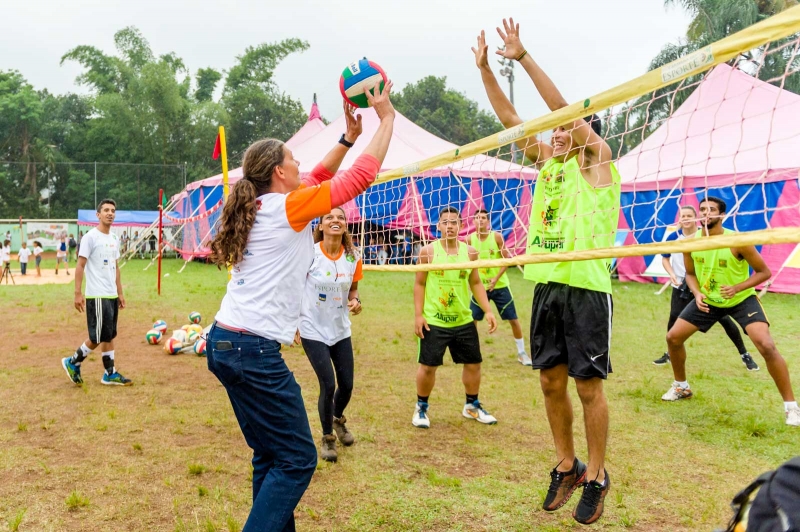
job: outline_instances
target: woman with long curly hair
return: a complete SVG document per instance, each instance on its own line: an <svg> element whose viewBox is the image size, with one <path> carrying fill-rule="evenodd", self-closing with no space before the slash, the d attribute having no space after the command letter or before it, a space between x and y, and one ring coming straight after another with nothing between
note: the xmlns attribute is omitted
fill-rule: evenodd
<svg viewBox="0 0 800 532"><path fill-rule="evenodd" d="M326 461L336 462L338 457L336 446L337 437L344 446L351 446L355 439L346 426L344 411L351 398L353 386L354 363L349 314L358 315L361 311L361 303L358 294L358 282L362 277L362 261L354 247L347 226L346 214L341 207L337 207L322 217L314 232L314 258L306 279L302 305L299 332L301 343L318 378L320 387L318 409L323 433L319 455Z"/></svg>
<svg viewBox="0 0 800 532"><path fill-rule="evenodd" d="M260 140L250 146L243 157L243 177L233 188L221 214L219 230L211 245L213 262L220 267L232 267L227 290L208 336L208 367L225 387L246 442L253 450L253 505L243 531L295 531L294 509L308 486L316 466L317 455L299 385L281 357L281 345L291 345L299 325L301 300L297 289L303 285L314 255L311 221L354 198L365 190L375 178L385 157L392 134L395 113L389 98L392 82L387 82L382 92L375 85L374 94L365 93L381 122L373 138L348 171L334 177L346 153L361 132L361 120L346 105L347 130L340 141L301 183L298 163L283 142L273 139Z"/></svg>

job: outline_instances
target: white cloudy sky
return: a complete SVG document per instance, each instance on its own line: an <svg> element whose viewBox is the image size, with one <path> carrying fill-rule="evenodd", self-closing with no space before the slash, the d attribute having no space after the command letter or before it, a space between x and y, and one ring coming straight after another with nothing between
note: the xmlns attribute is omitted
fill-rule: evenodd
<svg viewBox="0 0 800 532"><path fill-rule="evenodd" d="M228 69L247 46L298 36L311 44L307 52L289 57L277 70L277 81L281 88L310 108L312 93L317 92L322 115L331 120L341 112L338 80L342 69L353 59L365 56L380 63L399 88L430 74L447 76L448 83L489 109L470 50L480 29L488 30L490 49L501 43L494 29L505 15L520 21L522 41L571 102L582 99L642 74L662 45L684 35L689 18L676 8L665 9L662 0L502 0L358 0L343 2L316 0L215 0L68 0L0 0L3 24L0 34L0 70L17 69L37 88L45 87L55 93L86 91L73 83L80 70L74 62L59 66L60 58L71 47L86 44L113 53L113 33L130 24L142 30L156 54L175 52L194 73L198 68L211 66L219 70ZM525 119L544 114L547 110L519 68L515 90L518 110Z"/></svg>

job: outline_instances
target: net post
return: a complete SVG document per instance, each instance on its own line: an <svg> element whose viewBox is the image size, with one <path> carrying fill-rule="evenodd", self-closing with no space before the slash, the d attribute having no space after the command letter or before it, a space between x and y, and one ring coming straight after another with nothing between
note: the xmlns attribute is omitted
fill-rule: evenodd
<svg viewBox="0 0 800 532"><path fill-rule="evenodd" d="M161 285L162 263L162 246L163 224L163 196L164 192L163 189L159 189L159 204L158 209L159 213L158 228L158 269L157 267L158 275L157 289L159 297L161 294Z"/></svg>

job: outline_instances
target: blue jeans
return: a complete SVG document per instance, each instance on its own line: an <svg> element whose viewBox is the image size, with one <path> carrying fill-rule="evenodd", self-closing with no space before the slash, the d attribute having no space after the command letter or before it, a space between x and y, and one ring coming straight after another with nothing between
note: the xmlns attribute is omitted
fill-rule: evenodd
<svg viewBox="0 0 800 532"><path fill-rule="evenodd" d="M242 532L268 532L295 531L294 510L310 482L317 464L317 451L312 437L300 387L282 358L279 343L273 340L230 331L214 324L209 332L207 357L208 367L225 387L246 442L253 450L253 507Z"/></svg>

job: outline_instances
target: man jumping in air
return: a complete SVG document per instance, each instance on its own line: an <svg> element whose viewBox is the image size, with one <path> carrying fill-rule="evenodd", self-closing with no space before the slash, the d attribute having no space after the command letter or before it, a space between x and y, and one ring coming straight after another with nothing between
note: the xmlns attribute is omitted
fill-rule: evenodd
<svg viewBox="0 0 800 532"><path fill-rule="evenodd" d="M534 369L540 370L540 380L558 462L550 474L551 482L542 508L553 512L566 504L575 490L583 485L583 494L572 515L578 523L589 524L599 520L611 482L604 466L608 425L608 407L602 384L611 371L610 354L612 307L609 259L595 259L582 261L532 264L525 267L525 278L536 282L531 319L531 356ZM528 159L541 166L533 194L527 253L547 253L613 247L620 204L620 177L612 162L612 151L600 135L600 120L594 116L586 120L578 119L555 128L549 146L533 137L516 142ZM567 106L566 100L521 43L518 25L511 19L496 30L506 45L498 54L519 62L552 112ZM520 124L522 120L502 90L489 66L485 38L482 32L473 51L489 99L498 117L507 129ZM576 457L573 438L573 410L567 389L570 376L574 379L583 408L589 461L586 465ZM580 76L580 65L576 63L572 70Z"/></svg>

